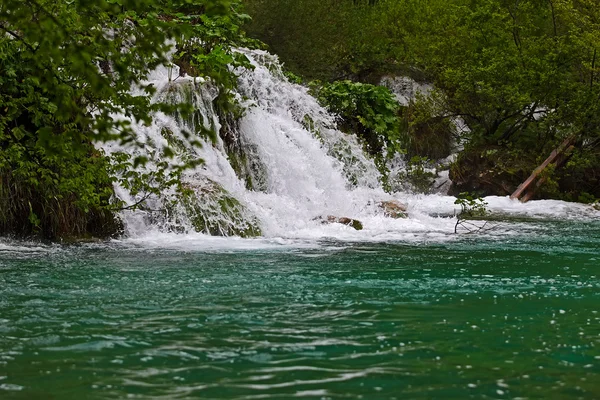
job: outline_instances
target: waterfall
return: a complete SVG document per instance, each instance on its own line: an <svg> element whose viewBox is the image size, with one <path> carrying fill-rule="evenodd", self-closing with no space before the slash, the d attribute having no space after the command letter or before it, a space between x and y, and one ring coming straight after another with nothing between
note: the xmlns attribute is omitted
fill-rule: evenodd
<svg viewBox="0 0 600 400"><path fill-rule="evenodd" d="M211 84L199 78L179 77L178 67L157 69L149 79L157 89L155 101L186 102L193 104L194 112L191 116L157 113L152 126L135 125L138 139L144 146L125 146L115 143L105 144L106 154L115 157L120 153L145 156L149 161L146 165L137 168L137 172L152 185L157 178L155 171L168 170L188 160L203 159L204 163L183 173L181 180L186 193L178 193L172 187L153 195L132 192L126 185L117 185L114 192L127 205L132 205L147 197L144 209L121 211L127 236L137 237L159 232L186 233L197 231L212 235L310 239L329 237L352 240L393 240L410 238L425 234L430 236L443 235L453 231L455 219L433 217L442 214L450 216L458 209L451 196L420 196L403 193L387 194L380 185L380 175L374 163L363 151L355 136L346 134L336 129L336 117L320 106L304 86L291 83L286 79L276 56L263 51L241 50L255 66L253 70L236 70L239 80L236 96L244 113L236 117L219 115L212 102L218 93ZM379 205L383 201L400 201L408 204L409 218L394 219L387 216ZM220 132L214 141L201 140L202 146L195 145L187 132L196 132L201 129ZM325 223L328 216L345 217L362 221L364 229L360 231L339 223ZM540 207L519 208L534 214L540 210L548 214L555 203L548 203ZM499 209L516 206L505 204L506 198L488 202L492 208L497 204ZM174 157L167 160L163 151L165 145L174 151Z"/></svg>

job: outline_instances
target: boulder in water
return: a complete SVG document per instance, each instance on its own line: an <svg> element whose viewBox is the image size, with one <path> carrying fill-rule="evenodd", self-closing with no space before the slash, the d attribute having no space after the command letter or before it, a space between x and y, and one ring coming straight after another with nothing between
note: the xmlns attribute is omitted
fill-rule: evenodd
<svg viewBox="0 0 600 400"><path fill-rule="evenodd" d="M391 200L389 201L382 201L378 203L378 207L382 209L386 217L395 218L407 218L407 205L395 200Z"/></svg>
<svg viewBox="0 0 600 400"><path fill-rule="evenodd" d="M338 217L331 215L329 215L325 218L322 216L317 217L312 220L320 220L324 224L337 223L349 226L357 230L363 230L363 224L358 220L346 217Z"/></svg>

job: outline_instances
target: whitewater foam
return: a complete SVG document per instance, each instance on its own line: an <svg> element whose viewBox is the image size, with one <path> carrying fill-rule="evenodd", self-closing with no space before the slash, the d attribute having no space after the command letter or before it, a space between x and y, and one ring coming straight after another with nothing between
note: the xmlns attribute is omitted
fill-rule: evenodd
<svg viewBox="0 0 600 400"><path fill-rule="evenodd" d="M263 51L241 50L254 65L254 70L236 70L239 77L238 98L246 110L236 127L236 139L254 162L249 169L260 169L260 183L248 184L232 166L232 159L221 136L214 142L203 141L202 147L194 146L185 135L186 130L196 132L200 126L206 129L220 129L223 123L212 105L217 92L209 83L188 77L170 81L169 77L178 76L178 71L158 70L152 74L153 83L158 90L157 100L192 101L196 110L196 121L187 121L176 116L158 113L152 126L136 126L140 141L148 144L145 148L125 148L116 144L109 144L104 148L109 154L121 151L148 156L150 163L141 169L152 170L163 159L159 152L162 147L171 144L165 137L166 130L180 145L172 162L177 163L192 158L202 158L205 164L185 173L183 180L192 187L204 185L208 180L217 184L238 200L250 217L258 220L263 238L245 241L231 238L225 241L235 247L303 246L307 243L330 238L350 242L377 241L393 241L452 240L457 215L460 210L453 197L441 195L416 195L404 193L386 194L380 184L380 175L374 163L364 152L354 136L336 130L336 118L317 103L305 87L291 83L284 77L277 57ZM173 221L166 223L150 212L137 210L122 212L128 242L156 246L166 242L177 248L223 246L223 240L194 232L193 224L181 217L185 211L174 212L183 234L173 234ZM533 201L525 204L502 197L487 197L488 208L492 213L551 219L596 219L600 213L585 205L555 201ZM396 200L408 204L408 219L386 218L378 202ZM359 232L346 225L322 223L329 215L359 219L365 228ZM116 195L127 204L134 204L141 198L122 187L116 187ZM164 208L164 198L176 196L173 191L150 201L150 208Z"/></svg>

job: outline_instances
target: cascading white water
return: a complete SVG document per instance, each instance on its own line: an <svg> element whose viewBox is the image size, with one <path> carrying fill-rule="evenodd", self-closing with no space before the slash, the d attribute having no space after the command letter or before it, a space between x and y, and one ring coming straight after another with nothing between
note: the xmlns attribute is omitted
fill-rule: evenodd
<svg viewBox="0 0 600 400"><path fill-rule="evenodd" d="M365 156L354 137L346 135L335 129L335 118L320 106L304 87L291 84L284 77L276 57L264 52L246 52L256 67L254 71L241 74L239 90L242 95L250 99L246 105L248 110L240 125L240 136L246 144L255 147L266 171L267 181L263 192L252 191L244 194L253 211L260 217L266 235L282 236L306 233L321 225L321 221L314 219L322 216L333 215L339 217L362 218L375 212L368 205L375 200L391 198L380 189L378 171L373 162Z"/></svg>
<svg viewBox="0 0 600 400"><path fill-rule="evenodd" d="M150 79L157 88L157 98L192 102L197 111L192 119L158 113L151 127L137 126L139 140L147 144L145 148L125 148L113 143L104 148L110 155L122 151L146 155L151 161L139 172L152 172L163 159L161 149L166 145L175 150L175 157L169 162L176 163L192 158L203 158L205 164L185 173L183 180L199 200L191 208L200 213L212 228L204 231L224 235L244 230L256 223L264 237L308 239L328 237L352 240L391 240L442 236L453 232L455 222L454 218L438 218L430 215L450 214L459 209L451 196L417 196L404 193L386 194L380 186L378 171L355 138L336 129L336 119L316 102L305 87L287 82L276 57L263 51L240 50L251 60L255 70L239 70L239 99L246 111L241 119L229 129L234 131L226 144L219 136L214 143L204 141L202 147L191 145L183 131L195 131L200 126L217 131L228 121L220 121L211 103L216 94L209 84L190 77L179 77L172 81L168 77L178 75L178 71L156 70ZM190 215L190 205L179 199L174 191L165 191L160 196L149 199L147 208L154 211L123 211L122 215L129 237L143 236L161 231L192 232L197 226ZM582 206L558 202L522 205L502 198L488 199L492 210L512 208L528 215L579 214L590 211ZM409 204L409 219L387 218L377 203L390 200L399 200ZM359 219L365 228L360 232L342 224L323 224L321 218L329 215ZM119 186L116 194L128 205L139 201L141 194L134 195ZM235 208L233 212L223 211L224 205Z"/></svg>

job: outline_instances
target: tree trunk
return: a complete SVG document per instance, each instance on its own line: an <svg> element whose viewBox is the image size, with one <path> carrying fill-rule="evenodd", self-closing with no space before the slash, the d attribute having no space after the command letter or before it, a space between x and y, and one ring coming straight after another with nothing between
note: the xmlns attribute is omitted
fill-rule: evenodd
<svg viewBox="0 0 600 400"><path fill-rule="evenodd" d="M576 136L574 135L567 138L559 147L552 151L549 157L539 166L531 174L516 190L510 197L512 199L519 199L524 202L529 201L533 196L536 190L542 185L546 178L543 177L537 180L538 176L551 164L559 161L563 161L566 159L559 160L560 155L564 155L565 151L570 152L572 149L572 144L575 140ZM536 182L537 179L536 185L532 184Z"/></svg>

